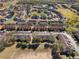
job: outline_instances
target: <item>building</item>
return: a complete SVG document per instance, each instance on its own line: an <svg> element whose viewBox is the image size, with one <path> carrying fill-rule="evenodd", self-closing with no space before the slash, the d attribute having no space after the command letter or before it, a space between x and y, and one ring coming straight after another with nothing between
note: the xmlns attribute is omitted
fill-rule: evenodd
<svg viewBox="0 0 79 59"><path fill-rule="evenodd" d="M40 21L36 20L38 21L34 20L30 20L26 22L19 22L16 24L2 24L4 25L3 29L10 31L14 30L21 31L65 31L66 25L61 22L53 21L42 21L38 20Z"/></svg>
<svg viewBox="0 0 79 59"><path fill-rule="evenodd" d="M21 0L21 2L25 3L29 2L27 3L36 3L34 2L39 3L48 4L48 3L52 4L53 3L61 3L59 4L64 3L68 3L66 4L75 3L77 1L75 0L62 0L64 1L60 0Z"/></svg>
<svg viewBox="0 0 79 59"><path fill-rule="evenodd" d="M0 0L0 2L5 2L5 3L9 1L10 0Z"/></svg>
<svg viewBox="0 0 79 59"><path fill-rule="evenodd" d="M50 32L43 31L45 32L34 32L33 34L34 42L36 39L36 42L39 42L44 43L44 42L53 44L54 41L53 36L51 36Z"/></svg>
<svg viewBox="0 0 79 59"><path fill-rule="evenodd" d="M57 38L65 50L66 49L70 49L74 50L74 48L71 42L67 36L63 34L58 34Z"/></svg>
<svg viewBox="0 0 79 59"><path fill-rule="evenodd" d="M18 31L15 33L11 35L13 36L15 40L19 40L17 39L21 40L25 40L29 43L30 42L32 37L32 33L28 31Z"/></svg>

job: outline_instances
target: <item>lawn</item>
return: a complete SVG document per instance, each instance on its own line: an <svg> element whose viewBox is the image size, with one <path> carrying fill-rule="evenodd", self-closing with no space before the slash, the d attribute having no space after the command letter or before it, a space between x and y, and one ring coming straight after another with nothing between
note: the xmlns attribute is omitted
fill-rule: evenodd
<svg viewBox="0 0 79 59"><path fill-rule="evenodd" d="M75 17L79 17L77 14L68 9L62 8L58 8L57 11L58 11L69 20L72 20L77 18Z"/></svg>
<svg viewBox="0 0 79 59"><path fill-rule="evenodd" d="M77 27L75 26L79 24L79 16L75 13L72 11L71 10L60 7L58 7L57 11L61 13L67 20L67 25L70 26L66 29L69 31L78 30L79 28L75 28Z"/></svg>
<svg viewBox="0 0 79 59"><path fill-rule="evenodd" d="M62 59L70 59L64 55L62 55Z"/></svg>

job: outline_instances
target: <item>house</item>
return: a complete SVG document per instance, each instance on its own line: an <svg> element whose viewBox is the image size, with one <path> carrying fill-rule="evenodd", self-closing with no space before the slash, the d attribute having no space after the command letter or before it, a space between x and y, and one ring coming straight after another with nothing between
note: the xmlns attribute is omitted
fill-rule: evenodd
<svg viewBox="0 0 79 59"><path fill-rule="evenodd" d="M43 31L45 32L34 32L33 35L34 35L33 38L34 38L33 42L37 42L40 43L38 42L44 43L44 42L53 44L54 41L53 38L49 32Z"/></svg>
<svg viewBox="0 0 79 59"><path fill-rule="evenodd" d="M34 33L34 38L40 39L46 37L50 36L50 33L45 31L43 32L34 32L33 35Z"/></svg>
<svg viewBox="0 0 79 59"><path fill-rule="evenodd" d="M14 30L15 30L16 25L14 24L4 24L4 25L3 29L6 30L10 31L11 29L11 31Z"/></svg>
<svg viewBox="0 0 79 59"><path fill-rule="evenodd" d="M32 41L31 40L32 35L31 32L27 31L18 31L15 33L11 35L16 39L14 40L18 40L18 39L23 41L26 40L28 42Z"/></svg>
<svg viewBox="0 0 79 59"><path fill-rule="evenodd" d="M0 2L8 2L10 0L0 0Z"/></svg>
<svg viewBox="0 0 79 59"><path fill-rule="evenodd" d="M53 24L52 26L48 26L48 30L51 31L58 31L56 32L61 31L65 31L65 26L63 25L59 25L61 24L57 25L59 24Z"/></svg>
<svg viewBox="0 0 79 59"><path fill-rule="evenodd" d="M58 39L61 44L62 42L62 46L66 49L73 49L74 51L74 48L71 42L67 36L63 34L58 34L57 39Z"/></svg>
<svg viewBox="0 0 79 59"><path fill-rule="evenodd" d="M48 20L38 20L30 19L32 20L28 20L24 22L18 22L15 24L3 24L5 25L4 28L5 29L10 31L11 30L24 31L65 31L66 26L62 21L58 21Z"/></svg>

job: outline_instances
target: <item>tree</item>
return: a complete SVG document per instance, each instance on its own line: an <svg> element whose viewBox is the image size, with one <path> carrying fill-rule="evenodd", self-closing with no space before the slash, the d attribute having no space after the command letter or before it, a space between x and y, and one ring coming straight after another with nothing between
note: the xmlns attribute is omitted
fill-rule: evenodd
<svg viewBox="0 0 79 59"><path fill-rule="evenodd" d="M47 15L46 14L42 12L40 16L41 16L41 19L46 19L47 17Z"/></svg>
<svg viewBox="0 0 79 59"><path fill-rule="evenodd" d="M27 47L26 44L22 44L21 47L21 49L25 49Z"/></svg>
<svg viewBox="0 0 79 59"><path fill-rule="evenodd" d="M71 55L72 58L74 59L75 55L74 51Z"/></svg>
<svg viewBox="0 0 79 59"><path fill-rule="evenodd" d="M33 14L32 19L38 19L40 17L38 15L34 15Z"/></svg>
<svg viewBox="0 0 79 59"><path fill-rule="evenodd" d="M28 49L31 49L36 50L39 46L39 44L29 44L28 47Z"/></svg>
<svg viewBox="0 0 79 59"><path fill-rule="evenodd" d="M17 43L16 48L20 48L22 44L21 43Z"/></svg>

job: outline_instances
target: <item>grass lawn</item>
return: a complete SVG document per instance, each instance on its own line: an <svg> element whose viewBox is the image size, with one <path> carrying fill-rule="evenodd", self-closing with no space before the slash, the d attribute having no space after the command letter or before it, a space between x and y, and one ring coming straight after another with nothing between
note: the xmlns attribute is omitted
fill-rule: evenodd
<svg viewBox="0 0 79 59"><path fill-rule="evenodd" d="M62 59L69 59L69 58L63 55L62 56L61 55Z"/></svg>
<svg viewBox="0 0 79 59"><path fill-rule="evenodd" d="M69 20L72 20L76 18L77 17L79 17L77 14L68 9L62 8L58 8L57 11L58 11Z"/></svg>
<svg viewBox="0 0 79 59"><path fill-rule="evenodd" d="M66 16L67 22L68 27L69 26L66 30L70 31L74 30L78 30L78 28L74 27L79 24L79 23L78 19L79 21L79 16L75 13L72 11L71 10L60 7L58 7L57 11L61 13L65 18Z"/></svg>

